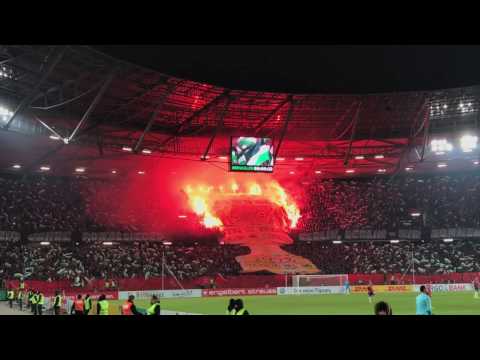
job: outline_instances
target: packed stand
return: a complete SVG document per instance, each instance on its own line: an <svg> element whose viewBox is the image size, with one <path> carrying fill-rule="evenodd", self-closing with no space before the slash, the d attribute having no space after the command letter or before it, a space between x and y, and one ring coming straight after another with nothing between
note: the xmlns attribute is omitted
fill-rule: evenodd
<svg viewBox="0 0 480 360"><path fill-rule="evenodd" d="M298 227L299 231L308 232L336 229L346 230L351 229L383 229L392 230L411 226L418 228L425 226L432 228L443 228L480 227L480 175L473 173L439 176L399 176L394 178L384 177L344 180L321 180L311 184L306 191L304 205L301 211L302 215ZM419 218L413 219L410 214L417 211L423 215Z"/></svg>
<svg viewBox="0 0 480 360"><path fill-rule="evenodd" d="M344 274L351 273L370 274L401 273L412 272L412 255L415 265L415 272L419 274L442 274L454 272L480 272L480 243L469 240L460 240L452 243L445 243L441 241L410 242L406 241L395 244L387 242L363 242L334 244L330 242L310 243L303 243L299 242L283 247L288 251L311 260L323 274Z"/></svg>
<svg viewBox="0 0 480 360"><path fill-rule="evenodd" d="M99 243L85 243L77 245L53 244L46 246L24 246L21 255L24 260L26 273L31 273L31 277L40 280L55 281L53 280L68 279L80 286L82 282L86 284L94 279L129 278L141 277L146 278L162 276L162 258L171 271L181 280L194 278L206 275L214 275L219 273L223 275L234 275L240 272L240 265L236 262L235 257L247 253L248 249L237 246L201 246L174 246L168 247L158 243L139 242L137 243L106 246Z"/></svg>

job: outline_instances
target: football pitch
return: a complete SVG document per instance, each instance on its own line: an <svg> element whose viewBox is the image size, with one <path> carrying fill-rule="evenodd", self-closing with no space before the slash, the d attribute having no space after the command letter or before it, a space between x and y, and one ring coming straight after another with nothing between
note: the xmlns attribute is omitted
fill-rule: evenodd
<svg viewBox="0 0 480 360"><path fill-rule="evenodd" d="M253 315L372 315L375 302L384 300L391 305L394 315L415 315L415 298L419 293L378 293L370 305L366 294L357 294L345 295L341 294L325 295L301 295L279 296L248 296L242 297L246 309ZM433 315L480 315L480 299L475 299L472 292L459 292L443 293L439 292L432 295ZM211 298L189 298L161 299L161 309L165 310L208 315L224 315L230 297L213 297ZM124 301L118 300L110 302L110 314L119 314L119 307ZM136 305L140 308L148 308L149 300L136 300Z"/></svg>

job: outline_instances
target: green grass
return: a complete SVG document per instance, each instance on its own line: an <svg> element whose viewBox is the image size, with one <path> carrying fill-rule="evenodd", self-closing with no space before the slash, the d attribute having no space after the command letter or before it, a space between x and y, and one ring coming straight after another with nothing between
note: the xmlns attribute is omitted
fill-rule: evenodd
<svg viewBox="0 0 480 360"><path fill-rule="evenodd" d="M372 315L374 303L382 300L387 302L391 305L394 315L415 315L415 301L416 293L378 293L370 305L366 294L336 295L270 296L246 296L242 298L246 308L252 315ZM434 293L432 299L433 312L437 315L480 315L480 299L474 299L472 292L453 292L451 293ZM161 299L162 309L175 311L214 315L224 315L229 297L213 297L206 298ZM114 313L118 314L118 307L123 301L112 301L110 309ZM148 306L148 300L136 300L137 307L145 308Z"/></svg>

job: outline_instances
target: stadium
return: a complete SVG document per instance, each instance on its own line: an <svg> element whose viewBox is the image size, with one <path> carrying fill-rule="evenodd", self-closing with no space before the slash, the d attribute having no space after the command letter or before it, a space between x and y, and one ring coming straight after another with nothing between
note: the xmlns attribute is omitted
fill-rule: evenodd
<svg viewBox="0 0 480 360"><path fill-rule="evenodd" d="M372 315L378 302L386 302L394 315L418 314L418 297L427 293L433 315L480 315L479 283L480 275L480 159L478 144L480 86L417 91L359 94L308 94L239 90L172 76L111 56L89 46L5 45L0 47L0 301L0 315L100 314L109 315L132 314L123 308L134 295L135 313L149 314L158 302L159 315L219 315L247 313L251 315ZM237 307L229 308L230 299L241 299ZM92 300L87 312L85 295Z"/></svg>

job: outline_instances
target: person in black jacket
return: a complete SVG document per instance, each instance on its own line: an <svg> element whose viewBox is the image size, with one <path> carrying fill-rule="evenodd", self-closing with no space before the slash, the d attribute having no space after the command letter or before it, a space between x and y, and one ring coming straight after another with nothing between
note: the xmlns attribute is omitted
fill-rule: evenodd
<svg viewBox="0 0 480 360"><path fill-rule="evenodd" d="M389 304L383 301L381 301L376 304L374 309L375 315L393 315L392 310Z"/></svg>
<svg viewBox="0 0 480 360"><path fill-rule="evenodd" d="M244 307L243 300L241 299L237 299L235 302L235 315L249 315L249 313Z"/></svg>
<svg viewBox="0 0 480 360"><path fill-rule="evenodd" d="M231 298L229 301L229 304L226 311L226 315L235 315L235 299Z"/></svg>

